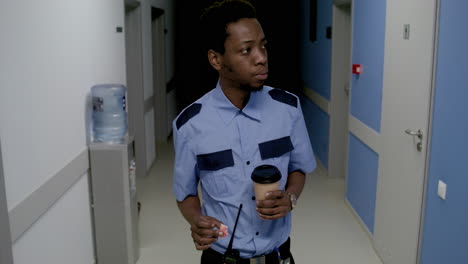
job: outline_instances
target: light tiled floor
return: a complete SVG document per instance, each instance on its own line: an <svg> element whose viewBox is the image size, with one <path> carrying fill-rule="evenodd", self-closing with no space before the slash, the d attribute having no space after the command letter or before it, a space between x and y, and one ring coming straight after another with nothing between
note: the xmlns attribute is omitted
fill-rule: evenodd
<svg viewBox="0 0 468 264"><path fill-rule="evenodd" d="M322 169L318 169L308 176L305 188L293 216L292 245L292 251L297 263L302 264L378 264L382 263L375 253L368 237L345 204L344 199L344 180L327 177ZM147 177L137 181L138 197L142 204L142 209L140 217L140 243L141 249L138 264L194 264L199 263L200 253L195 250L190 234L189 226L185 221L179 211L172 193L172 175L174 154L171 141L167 143L159 145L157 160Z"/></svg>

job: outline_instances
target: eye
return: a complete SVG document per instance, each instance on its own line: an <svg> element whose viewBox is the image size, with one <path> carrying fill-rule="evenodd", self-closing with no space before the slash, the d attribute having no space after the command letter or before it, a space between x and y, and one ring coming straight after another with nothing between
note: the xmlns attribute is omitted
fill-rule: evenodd
<svg viewBox="0 0 468 264"><path fill-rule="evenodd" d="M252 48L245 48L241 50L242 55L243 54L247 54L250 53L251 49Z"/></svg>

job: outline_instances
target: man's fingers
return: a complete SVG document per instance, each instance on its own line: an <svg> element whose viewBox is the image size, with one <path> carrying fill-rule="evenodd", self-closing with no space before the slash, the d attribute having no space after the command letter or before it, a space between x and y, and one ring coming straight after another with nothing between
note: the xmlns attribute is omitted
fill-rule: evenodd
<svg viewBox="0 0 468 264"><path fill-rule="evenodd" d="M289 207L287 206L277 206L279 207L269 208L257 208L257 212L260 214L267 215L279 215L277 214L286 215L289 211Z"/></svg>
<svg viewBox="0 0 468 264"><path fill-rule="evenodd" d="M285 195L284 191L280 190L273 190L275 191L270 191L266 193L265 197L267 200L270 199L280 199L284 197Z"/></svg>
<svg viewBox="0 0 468 264"><path fill-rule="evenodd" d="M257 201L257 208L272 208L280 206L285 206L289 207L291 202L287 196L283 195L284 196L273 196L276 198L272 199L262 200Z"/></svg>
<svg viewBox="0 0 468 264"><path fill-rule="evenodd" d="M223 232L215 229L217 226L218 230L221 226L221 222L213 217L205 216L200 216L196 221L191 227L191 233L195 246L197 250L205 250L210 248L211 244L217 241L218 237L223 236Z"/></svg>
<svg viewBox="0 0 468 264"><path fill-rule="evenodd" d="M284 206L279 206L272 208L265 208L257 207L257 211L260 218L267 220L273 220L281 218L287 215L289 211L289 208L290 207L282 205Z"/></svg>
<svg viewBox="0 0 468 264"><path fill-rule="evenodd" d="M259 217L266 220L274 220L279 219L285 216L285 214L268 215L261 214L259 214Z"/></svg>
<svg viewBox="0 0 468 264"><path fill-rule="evenodd" d="M192 238L194 242L199 244L200 245L209 245L217 240L217 237L210 237L200 236L199 234L195 233L192 232Z"/></svg>
<svg viewBox="0 0 468 264"><path fill-rule="evenodd" d="M257 201L257 208L274 208L280 206L289 206L290 202L290 200L288 199L282 198L284 199L267 200L263 200Z"/></svg>
<svg viewBox="0 0 468 264"><path fill-rule="evenodd" d="M217 219L213 217L209 216L202 216L202 220L203 219L206 221L214 222L217 225L222 224L220 223L222 222Z"/></svg>
<svg viewBox="0 0 468 264"><path fill-rule="evenodd" d="M197 226L203 228L213 228L215 227L220 228L220 227L222 223L218 220L212 217L206 216L202 216L197 223Z"/></svg>
<svg viewBox="0 0 468 264"><path fill-rule="evenodd" d="M258 200L256 203L258 208L272 208L277 206L278 204L277 205L277 200Z"/></svg>
<svg viewBox="0 0 468 264"><path fill-rule="evenodd" d="M220 226L215 223L216 222L203 220L197 223L197 227L206 229L211 228L211 229L218 226Z"/></svg>
<svg viewBox="0 0 468 264"><path fill-rule="evenodd" d="M216 242L217 238L202 237L195 241L198 243L202 245L208 245L213 243Z"/></svg>
<svg viewBox="0 0 468 264"><path fill-rule="evenodd" d="M286 205L290 202L288 198L284 193L284 191L278 190L274 191L272 191L267 193L266 198L265 200L257 200L256 205L257 203L257 207L262 208L272 208L280 206L284 206Z"/></svg>
<svg viewBox="0 0 468 264"><path fill-rule="evenodd" d="M191 226L191 230L192 232L204 237L219 237L224 235L224 233L218 229L218 230L211 228L202 228L195 226Z"/></svg>
<svg viewBox="0 0 468 264"><path fill-rule="evenodd" d="M257 212L260 214L267 215L274 215L278 214L282 212L279 207L275 207L277 208L257 208Z"/></svg>
<svg viewBox="0 0 468 264"><path fill-rule="evenodd" d="M256 210L257 210L259 217L266 220L275 220L283 217L287 215L290 210L289 201L290 200L283 199L280 199L276 200L268 200L258 201Z"/></svg>
<svg viewBox="0 0 468 264"><path fill-rule="evenodd" d="M195 241L194 244L195 242L195 246L197 250L205 250L209 248L210 248L211 245L210 244L204 245L199 243Z"/></svg>
<svg viewBox="0 0 468 264"><path fill-rule="evenodd" d="M201 237L213 237L217 238L218 237L223 236L223 232L218 230L208 229L198 229L197 232Z"/></svg>

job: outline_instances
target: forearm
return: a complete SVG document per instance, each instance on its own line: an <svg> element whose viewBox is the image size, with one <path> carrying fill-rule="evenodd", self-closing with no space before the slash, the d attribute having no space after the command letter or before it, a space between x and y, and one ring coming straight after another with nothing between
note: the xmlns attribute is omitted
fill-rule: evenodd
<svg viewBox="0 0 468 264"><path fill-rule="evenodd" d="M296 195L296 197L299 197L302 192L303 189L305 184L305 174L299 171L294 171L294 172L289 173L285 192L286 191L287 193L291 193Z"/></svg>
<svg viewBox="0 0 468 264"><path fill-rule="evenodd" d="M201 215L201 205L200 200L198 196L188 196L185 200L181 202L177 201L178 207L182 214L189 224L193 225L196 221Z"/></svg>

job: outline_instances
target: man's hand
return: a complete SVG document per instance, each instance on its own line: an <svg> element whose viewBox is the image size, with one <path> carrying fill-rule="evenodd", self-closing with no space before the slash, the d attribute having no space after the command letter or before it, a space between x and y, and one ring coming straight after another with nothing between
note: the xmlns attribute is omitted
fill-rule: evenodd
<svg viewBox="0 0 468 264"><path fill-rule="evenodd" d="M261 218L267 220L273 220L281 218L285 216L290 212L291 208L291 202L289 197L284 191L280 190L271 191L266 194L266 200L257 200L256 204L257 206L257 211L260 217Z"/></svg>
<svg viewBox="0 0 468 264"><path fill-rule="evenodd" d="M222 237L224 233L219 230L222 223L218 220L212 217L208 216L199 216L191 225L191 232L194 243L197 250L205 250L209 248L213 242L217 241L218 237ZM218 230L214 229L217 228Z"/></svg>

